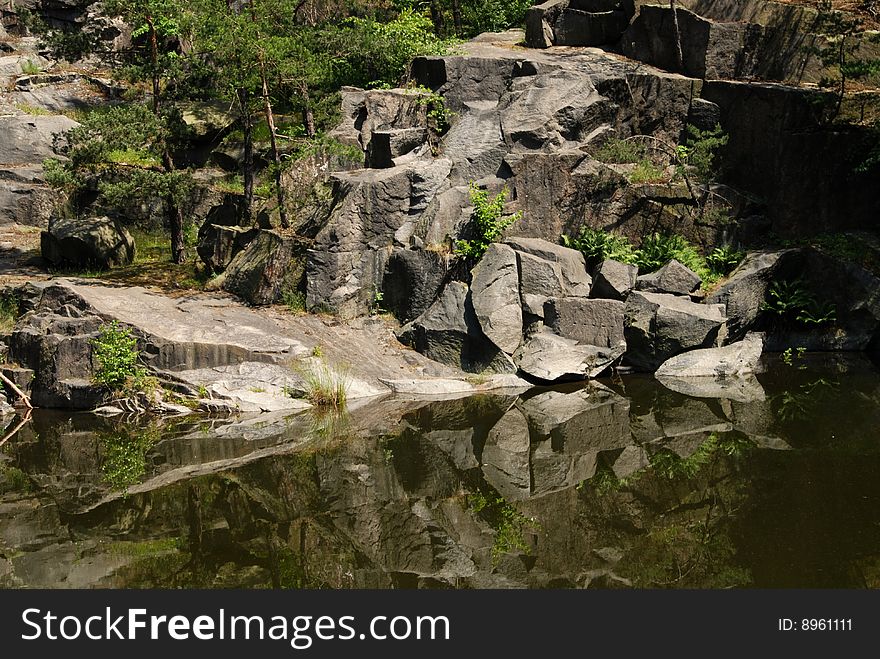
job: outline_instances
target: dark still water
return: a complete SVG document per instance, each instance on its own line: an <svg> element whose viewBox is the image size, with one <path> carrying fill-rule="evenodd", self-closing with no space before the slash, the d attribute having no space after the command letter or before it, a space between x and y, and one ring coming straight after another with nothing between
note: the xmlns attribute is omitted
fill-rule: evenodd
<svg viewBox="0 0 880 659"><path fill-rule="evenodd" d="M552 390L536 389L521 395L487 395L444 401L373 400L342 415L266 416L250 420L192 420L136 425L84 415L37 414L0 448L0 586L9 587L324 587L328 588L625 587L879 587L880 576L880 371L864 357L808 357L773 364L755 382L719 393L682 385L674 391L645 376Z"/></svg>

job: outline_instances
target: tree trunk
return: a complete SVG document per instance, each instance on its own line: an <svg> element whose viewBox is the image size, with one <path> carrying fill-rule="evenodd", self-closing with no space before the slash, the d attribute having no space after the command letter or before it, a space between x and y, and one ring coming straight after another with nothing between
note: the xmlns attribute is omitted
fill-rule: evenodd
<svg viewBox="0 0 880 659"><path fill-rule="evenodd" d="M279 212L280 223L283 229L289 228L289 222L285 207L284 192L282 182L282 172L280 156L277 145L275 120L266 76L265 65L261 57L260 67L262 87L262 92L267 123L269 128L271 148L274 162L274 174Z"/></svg>
<svg viewBox="0 0 880 659"><path fill-rule="evenodd" d="M314 139L317 135L313 110L311 104L310 94L307 85L302 85L301 91L304 103L303 112L303 119L307 137L310 139Z"/></svg>
<svg viewBox="0 0 880 659"><path fill-rule="evenodd" d="M158 114L160 107L160 85L158 59L158 49L157 34L152 16L148 15L146 19L149 31L149 39L151 51L152 83L153 96L152 103L154 113Z"/></svg>
<svg viewBox="0 0 880 659"><path fill-rule="evenodd" d="M168 209L171 241L172 259L175 264L183 264L186 260L186 253L184 237L184 219L182 210L173 195L169 194L166 199ZM163 151L162 157L164 169L170 173L176 170L170 151L165 147Z"/></svg>
<svg viewBox="0 0 880 659"><path fill-rule="evenodd" d="M444 28L444 22L442 10L439 0L431 0L430 6L431 18L435 28L435 32L438 36L442 36Z"/></svg>
<svg viewBox="0 0 880 659"><path fill-rule="evenodd" d="M453 18L455 29L456 35L461 35L463 31L462 15L461 10L460 0L452 0L452 8Z"/></svg>
<svg viewBox="0 0 880 659"><path fill-rule="evenodd" d="M244 203L242 211L242 225L251 223L253 216L254 172L253 123L249 105L249 91L241 87L238 91L238 98L244 137L244 153L243 168L244 190Z"/></svg>
<svg viewBox="0 0 880 659"><path fill-rule="evenodd" d="M676 0L670 0L670 4L673 20L673 28L676 51L676 56L677 72L682 73L684 68L683 63L683 55L680 28L678 18Z"/></svg>

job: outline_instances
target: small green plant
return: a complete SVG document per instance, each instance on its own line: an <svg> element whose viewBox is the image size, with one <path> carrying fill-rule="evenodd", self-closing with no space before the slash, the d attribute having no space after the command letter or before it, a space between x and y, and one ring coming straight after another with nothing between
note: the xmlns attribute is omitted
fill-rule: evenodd
<svg viewBox="0 0 880 659"><path fill-rule="evenodd" d="M635 184L664 182L667 178L666 172L664 168L657 165L647 158L642 158L636 165L629 176L630 182Z"/></svg>
<svg viewBox="0 0 880 659"><path fill-rule="evenodd" d="M154 426L148 426L131 432L125 431L109 433L100 437L103 450L102 472L104 481L113 489L122 493L127 496L128 488L139 482L146 472L147 464L146 455L159 439L159 430Z"/></svg>
<svg viewBox="0 0 880 659"><path fill-rule="evenodd" d="M20 62L20 67L23 75L35 75L41 73L42 70L39 64L29 59Z"/></svg>
<svg viewBox="0 0 880 659"><path fill-rule="evenodd" d="M321 360L317 359L308 364L301 373L305 383L306 398L316 407L340 410L345 408L347 401L347 393L349 385L347 370L343 368L332 368Z"/></svg>
<svg viewBox="0 0 880 659"><path fill-rule="evenodd" d="M566 235L561 236L563 245L582 252L590 268L605 260L609 259L631 264L635 262L635 253L632 245L627 238L604 231L585 227L573 238Z"/></svg>
<svg viewBox="0 0 880 659"><path fill-rule="evenodd" d="M19 309L17 300L11 296L7 295L5 296L0 296L0 334L9 334L13 329L19 315Z"/></svg>
<svg viewBox="0 0 880 659"><path fill-rule="evenodd" d="M444 97L427 87L421 85L412 88L412 92L419 94L418 103L426 107L429 124L434 131L439 135L441 135L448 131L454 118L457 114L447 108Z"/></svg>
<svg viewBox="0 0 880 659"><path fill-rule="evenodd" d="M311 355L316 358L320 358L323 357L323 350L322 345L318 344L313 347Z"/></svg>
<svg viewBox="0 0 880 659"><path fill-rule="evenodd" d="M640 248L636 253L634 261L642 274L654 272L674 259L678 261L699 275L704 281L711 278L709 270L704 259L696 248L680 235L670 234L653 233L644 239Z"/></svg>
<svg viewBox="0 0 880 659"><path fill-rule="evenodd" d="M726 276L732 272L742 261L745 257L745 252L739 251L728 245L725 245L714 249L706 258L706 264L712 272L720 276Z"/></svg>
<svg viewBox="0 0 880 659"><path fill-rule="evenodd" d="M282 302L291 313L299 314L306 311L306 296L300 291L287 287L282 290L281 297Z"/></svg>
<svg viewBox="0 0 880 659"><path fill-rule="evenodd" d="M623 164L632 164L637 163L645 158L646 150L644 144L636 141L616 138L613 138L606 141L593 155L594 159L604 163Z"/></svg>
<svg viewBox="0 0 880 659"><path fill-rule="evenodd" d="M140 354L137 347L137 340L131 333L130 329L120 327L118 321L114 321L108 325L103 326L98 337L92 340L93 355L98 364L94 377L95 382L115 391L127 389L132 385L143 381L146 375L146 370L138 364Z"/></svg>
<svg viewBox="0 0 880 659"><path fill-rule="evenodd" d="M694 173L696 179L702 183L706 183L713 179L717 173L717 159L719 152L729 141L729 137L718 124L712 129L703 131L692 125L688 125L685 144L678 146L676 152L680 167L687 168Z"/></svg>
<svg viewBox="0 0 880 659"><path fill-rule="evenodd" d="M837 314L835 304L817 301L813 295L808 291L802 280L786 281L786 280L774 282L768 289L766 298L761 309L781 322L796 322L806 326L819 326L832 323L837 319Z"/></svg>
<svg viewBox="0 0 880 659"><path fill-rule="evenodd" d="M534 526L534 522L517 511L500 496L487 496L480 492L467 496L467 504L472 511L487 521L494 531L495 535L492 550L492 562L496 565L503 555L515 551L519 551L525 554L530 554L530 547L525 543L524 533L527 527Z"/></svg>
<svg viewBox="0 0 880 659"><path fill-rule="evenodd" d="M474 208L471 227L473 235L472 240L459 240L455 252L461 256L477 261L484 255L490 244L497 241L505 229L522 218L522 214L518 213L508 216L504 216L504 206L508 194L506 189L502 190L497 196L491 197L488 191L481 189L471 183L470 190L470 198Z"/></svg>
<svg viewBox="0 0 880 659"><path fill-rule="evenodd" d="M384 297L384 293L377 289L374 293L373 298L370 304L370 313L374 315L379 313L383 310Z"/></svg>

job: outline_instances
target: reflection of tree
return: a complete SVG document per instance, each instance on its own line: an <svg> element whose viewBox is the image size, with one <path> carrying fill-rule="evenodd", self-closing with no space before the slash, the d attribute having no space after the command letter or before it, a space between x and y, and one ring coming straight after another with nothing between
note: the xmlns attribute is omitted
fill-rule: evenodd
<svg viewBox="0 0 880 659"><path fill-rule="evenodd" d="M129 487L138 483L146 472L146 454L160 438L159 428L155 425L146 425L139 427L121 426L118 431L105 433L98 436L103 449L102 472L104 482L117 491L127 493Z"/></svg>
<svg viewBox="0 0 880 659"><path fill-rule="evenodd" d="M644 528L643 532L630 541L614 571L638 587L721 588L747 585L752 582L749 570L736 565L736 549L730 537L730 529L735 507L728 506L727 499L738 497L730 468L754 449L754 444L740 433L711 433L689 456L682 456L667 448L658 448L651 453L648 466L623 479L617 477L609 465L601 462L595 475L589 482L591 492L611 503L610 515L619 519L632 514L634 528ZM633 498L642 504L633 510Z"/></svg>

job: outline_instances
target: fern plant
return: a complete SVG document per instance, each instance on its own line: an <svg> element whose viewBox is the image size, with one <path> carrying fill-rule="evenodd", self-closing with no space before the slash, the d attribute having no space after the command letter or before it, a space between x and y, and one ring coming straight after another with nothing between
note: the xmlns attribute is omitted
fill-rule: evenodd
<svg viewBox="0 0 880 659"><path fill-rule="evenodd" d="M632 245L627 238L601 230L583 227L576 237L562 236L562 242L564 246L580 251L585 257L588 267L592 267L605 260L613 260L630 264L634 263L636 256Z"/></svg>

